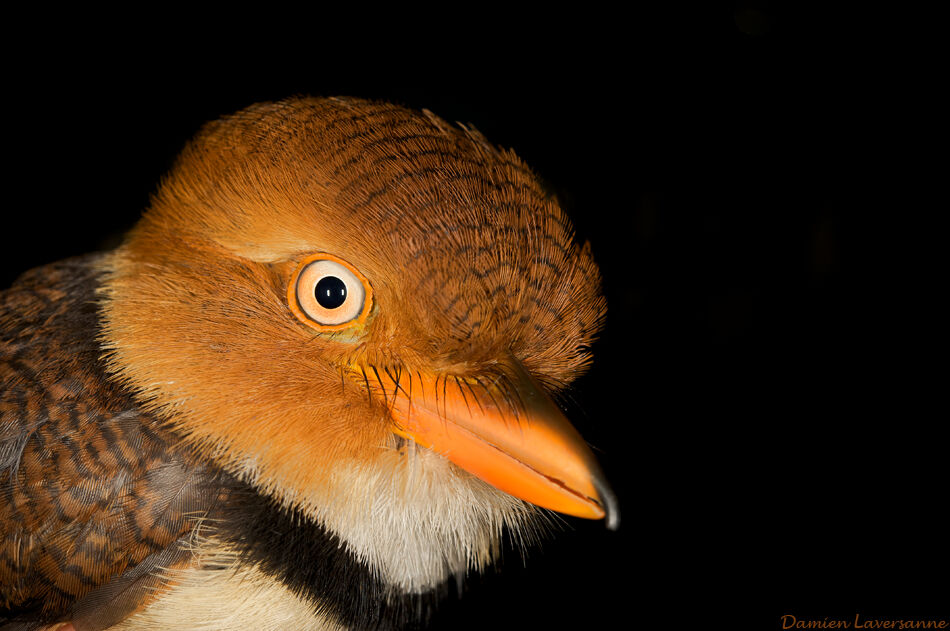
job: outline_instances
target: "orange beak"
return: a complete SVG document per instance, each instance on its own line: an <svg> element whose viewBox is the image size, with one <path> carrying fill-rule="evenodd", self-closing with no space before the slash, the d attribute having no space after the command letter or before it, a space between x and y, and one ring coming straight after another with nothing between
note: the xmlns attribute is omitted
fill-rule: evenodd
<svg viewBox="0 0 950 631"><path fill-rule="evenodd" d="M370 391L389 410L395 433L441 454L462 468L505 492L539 506L567 514L590 519L606 518L608 528L615 529L619 524L619 511L616 500L596 459L583 439L537 382L516 359L509 357L504 363L504 378L497 376L487 380L449 376L433 373L369 369L363 377Z"/></svg>

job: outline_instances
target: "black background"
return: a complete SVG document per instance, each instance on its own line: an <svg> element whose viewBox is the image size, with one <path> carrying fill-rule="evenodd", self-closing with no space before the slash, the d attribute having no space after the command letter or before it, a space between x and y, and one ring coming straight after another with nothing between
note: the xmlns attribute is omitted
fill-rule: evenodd
<svg viewBox="0 0 950 631"><path fill-rule="evenodd" d="M902 281L891 264L895 239L882 236L901 216L883 201L882 181L869 164L887 131L890 28L861 13L817 4L750 2L695 11L673 3L623 14L598 9L547 11L515 20L504 8L474 10L463 18L421 13L404 22L438 19L434 27L411 30L396 21L285 14L242 25L175 26L146 37L142 20L108 34L63 26L8 49L6 120L7 175L0 272L4 287L28 267L114 245L137 218L178 151L202 123L255 102L298 94L362 96L392 101L472 124L498 145L514 148L556 191L602 268L610 311L593 370L577 384L570 415L599 453L620 497L623 519L619 532L569 518L566 530L522 558L510 550L502 571L472 580L464 599L451 598L433 622L437 629L649 627L780 628L783 613L806 619L873 617L947 618L947 531L937 512L946 505L946 467L933 416L912 412L889 352L901 335L892 317Z"/></svg>

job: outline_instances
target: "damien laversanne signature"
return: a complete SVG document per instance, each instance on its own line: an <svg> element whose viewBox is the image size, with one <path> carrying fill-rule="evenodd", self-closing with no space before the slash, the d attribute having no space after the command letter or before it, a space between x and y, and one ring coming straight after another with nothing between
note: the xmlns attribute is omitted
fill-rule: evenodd
<svg viewBox="0 0 950 631"><path fill-rule="evenodd" d="M895 630L910 629L950 629L950 623L946 620L884 619L865 619L856 613L853 621L839 618L824 617L823 619L800 619L793 615L787 614L782 616L782 629L891 629Z"/></svg>

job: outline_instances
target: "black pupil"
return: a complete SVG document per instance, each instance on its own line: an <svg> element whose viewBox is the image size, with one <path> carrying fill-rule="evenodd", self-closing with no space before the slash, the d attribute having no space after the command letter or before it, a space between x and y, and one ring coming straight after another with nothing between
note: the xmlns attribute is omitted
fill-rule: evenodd
<svg viewBox="0 0 950 631"><path fill-rule="evenodd" d="M334 309L339 307L345 302L347 293L346 285L340 278L333 276L326 276L316 283L315 294L316 300L323 308L330 309Z"/></svg>

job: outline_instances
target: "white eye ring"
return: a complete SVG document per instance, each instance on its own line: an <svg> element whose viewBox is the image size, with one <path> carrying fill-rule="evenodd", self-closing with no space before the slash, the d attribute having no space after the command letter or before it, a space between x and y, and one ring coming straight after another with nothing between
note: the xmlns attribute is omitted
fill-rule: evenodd
<svg viewBox="0 0 950 631"><path fill-rule="evenodd" d="M292 310L299 319L319 330L336 330L348 326L355 320L364 321L371 304L371 291L365 277L345 262L331 255L317 254L305 259L296 272L288 289L288 301Z"/></svg>

